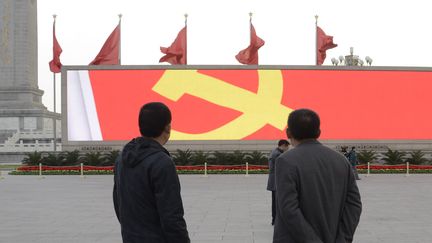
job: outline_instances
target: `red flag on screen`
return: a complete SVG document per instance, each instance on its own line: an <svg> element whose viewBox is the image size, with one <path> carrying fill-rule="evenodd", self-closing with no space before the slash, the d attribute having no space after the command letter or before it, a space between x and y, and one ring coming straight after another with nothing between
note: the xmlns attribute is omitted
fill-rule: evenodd
<svg viewBox="0 0 432 243"><path fill-rule="evenodd" d="M53 28L53 58L49 63L49 65L51 72L55 73L59 73L61 71L61 67L62 65L60 61L60 56L62 52L62 49L59 44L56 37L55 30L55 21L54 19Z"/></svg>
<svg viewBox="0 0 432 243"><path fill-rule="evenodd" d="M159 62L167 62L173 65L183 65L187 64L187 26L185 26L178 34L176 38L172 44L168 47L160 47L161 52L166 55L161 58L160 58Z"/></svg>
<svg viewBox="0 0 432 243"><path fill-rule="evenodd" d="M246 49L242 50L235 56L238 61L243 64L252 65L258 65L258 50L265 44L264 40L263 40L256 35L256 32L254 27L251 22L250 25L250 44Z"/></svg>
<svg viewBox="0 0 432 243"><path fill-rule="evenodd" d="M95 58L89 65L120 65L120 55L119 57L120 51L120 24L117 25L117 26L108 38L104 44L102 48L98 54Z"/></svg>
<svg viewBox="0 0 432 243"><path fill-rule="evenodd" d="M338 44L333 43L333 36L329 36L325 34L325 33L321 28L317 26L316 32L317 36L317 45L316 49L317 61L317 65L321 65L323 64L326 57L326 50L331 49L338 46L336 45Z"/></svg>

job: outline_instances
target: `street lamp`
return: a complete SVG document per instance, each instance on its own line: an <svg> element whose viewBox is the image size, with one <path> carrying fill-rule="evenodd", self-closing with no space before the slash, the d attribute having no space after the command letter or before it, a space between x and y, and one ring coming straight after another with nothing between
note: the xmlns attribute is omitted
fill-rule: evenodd
<svg viewBox="0 0 432 243"><path fill-rule="evenodd" d="M336 58L332 58L331 60L333 65L336 66L340 65L351 66L363 66L365 63L366 60L366 62L367 65L371 66L373 59L368 56L366 56L364 61L361 59L356 55L354 55L354 48L352 47L350 47L350 55L346 55L345 57L341 55L338 59Z"/></svg>
<svg viewBox="0 0 432 243"><path fill-rule="evenodd" d="M334 66L338 66L339 62L339 60L335 58L332 58L331 61ZM342 62L341 63L342 65Z"/></svg>
<svg viewBox="0 0 432 243"><path fill-rule="evenodd" d="M365 57L366 62L370 67L371 65L373 60L368 56Z"/></svg>

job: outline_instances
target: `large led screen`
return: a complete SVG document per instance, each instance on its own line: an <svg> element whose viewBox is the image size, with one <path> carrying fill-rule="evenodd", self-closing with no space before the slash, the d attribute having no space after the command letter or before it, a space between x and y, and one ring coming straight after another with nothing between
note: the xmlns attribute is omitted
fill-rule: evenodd
<svg viewBox="0 0 432 243"><path fill-rule="evenodd" d="M109 141L128 140L139 135L138 122L139 107L148 102L159 101L169 106L172 112L172 140L276 140L284 137L288 115L293 109L308 108L315 110L321 116L321 139L340 140L399 140L432 139L432 71L388 70L305 70L278 69L253 69L226 70L222 69L110 70L67 70L67 129L69 141Z"/></svg>

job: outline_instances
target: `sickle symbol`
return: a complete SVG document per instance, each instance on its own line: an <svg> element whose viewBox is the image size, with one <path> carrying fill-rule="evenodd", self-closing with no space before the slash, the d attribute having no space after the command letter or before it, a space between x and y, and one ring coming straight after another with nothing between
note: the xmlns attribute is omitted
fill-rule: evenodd
<svg viewBox="0 0 432 243"><path fill-rule="evenodd" d="M255 132L267 124L269 124L281 130L286 126L286 121L288 114L293 110L281 104L283 92L283 80L281 71L277 70L258 70L259 78L259 85L257 93L255 93L212 77L198 73L197 70L166 70L164 74L152 89L154 91L165 97L174 101L178 101L185 93L221 106L237 110L243 113L241 116L226 124L211 131L199 134L189 134L173 130L171 134L173 140L234 140L241 139Z"/></svg>

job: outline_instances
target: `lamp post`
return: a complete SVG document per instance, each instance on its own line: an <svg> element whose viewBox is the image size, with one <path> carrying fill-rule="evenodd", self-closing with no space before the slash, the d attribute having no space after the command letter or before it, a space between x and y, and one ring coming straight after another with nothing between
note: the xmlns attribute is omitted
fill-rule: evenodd
<svg viewBox="0 0 432 243"><path fill-rule="evenodd" d="M373 60L368 56L366 56L364 62L358 55L354 55L354 48L352 47L350 47L350 54L345 56L339 56L339 58L332 58L331 60L333 65L336 66L340 65L351 66L363 66L365 63L366 60L366 62L367 65L371 66Z"/></svg>

